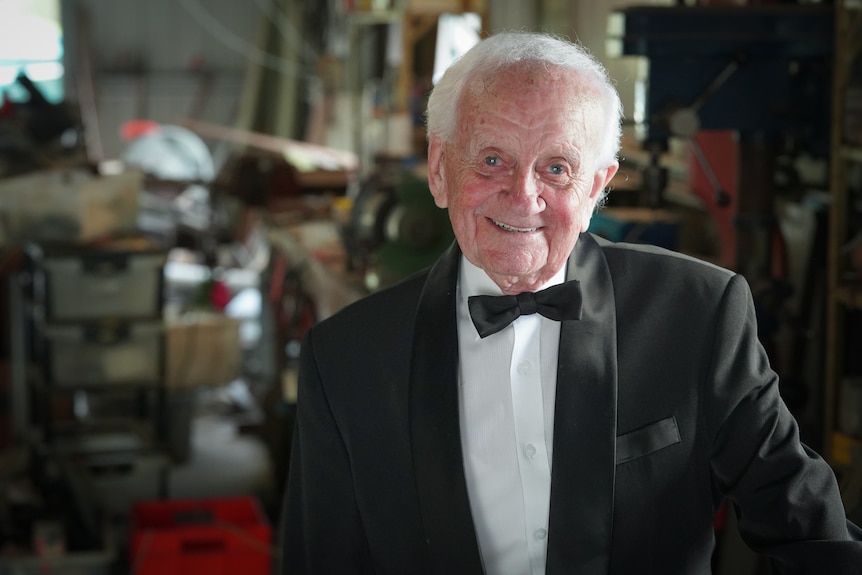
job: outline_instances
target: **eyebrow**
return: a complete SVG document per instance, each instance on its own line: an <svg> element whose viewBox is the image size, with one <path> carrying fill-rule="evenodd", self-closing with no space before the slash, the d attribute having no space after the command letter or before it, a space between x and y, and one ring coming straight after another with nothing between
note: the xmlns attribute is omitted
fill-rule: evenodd
<svg viewBox="0 0 862 575"><path fill-rule="evenodd" d="M518 141L516 138L509 136L495 137L493 142L485 134L478 134L469 138L465 151L469 154L476 154L485 149L490 148L494 148L503 152L512 147L506 140L510 140L516 145Z"/></svg>

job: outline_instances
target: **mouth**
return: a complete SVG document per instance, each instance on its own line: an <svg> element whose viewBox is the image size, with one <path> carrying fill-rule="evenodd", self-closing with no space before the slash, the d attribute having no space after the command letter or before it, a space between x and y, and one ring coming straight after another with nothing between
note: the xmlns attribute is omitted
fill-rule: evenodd
<svg viewBox="0 0 862 575"><path fill-rule="evenodd" d="M537 231L537 227L522 228L509 225L499 221L489 218L497 227L505 231L511 232L526 233Z"/></svg>

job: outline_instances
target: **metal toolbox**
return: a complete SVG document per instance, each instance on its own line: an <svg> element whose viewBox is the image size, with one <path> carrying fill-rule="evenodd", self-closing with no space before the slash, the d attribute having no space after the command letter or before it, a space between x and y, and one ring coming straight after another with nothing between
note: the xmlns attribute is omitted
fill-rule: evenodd
<svg viewBox="0 0 862 575"><path fill-rule="evenodd" d="M160 385L163 375L164 349L163 321L125 322L107 321L72 324L48 324L41 327L40 334L44 342L43 349L47 371L47 380L51 385L59 387L83 387L125 385Z"/></svg>
<svg viewBox="0 0 862 575"><path fill-rule="evenodd" d="M90 247L84 248L31 246L30 251L35 264L33 286L35 299L44 303L45 315L50 322L75 321L105 318L144 319L161 317L164 285L163 271L167 256L163 251L143 250L128 250Z"/></svg>

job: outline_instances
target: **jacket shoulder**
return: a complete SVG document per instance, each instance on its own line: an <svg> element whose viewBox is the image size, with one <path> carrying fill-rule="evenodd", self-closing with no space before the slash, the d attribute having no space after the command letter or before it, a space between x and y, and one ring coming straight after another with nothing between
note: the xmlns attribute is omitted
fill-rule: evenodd
<svg viewBox="0 0 862 575"><path fill-rule="evenodd" d="M702 274L717 280L722 278L726 280L737 274L731 270L691 255L648 244L616 243L596 236L596 242L603 251L608 262L612 267L627 266L634 266L653 267L661 271L683 271L696 274Z"/></svg>
<svg viewBox="0 0 862 575"><path fill-rule="evenodd" d="M615 294L619 298L633 297L642 303L642 297L647 294L655 299L680 303L685 302L694 303L698 301L704 304L713 305L722 298L729 285L738 274L728 269L695 257L656 246L641 244L615 243L597 237L597 242L603 251L613 281Z"/></svg>
<svg viewBox="0 0 862 575"><path fill-rule="evenodd" d="M402 325L409 321L412 326L412 318L428 272L423 270L391 286L365 296L343 308L331 316L317 323L313 328L322 335L333 336L351 329L353 337L361 334L356 331L359 327L370 332L379 331L380 327L388 324L397 323Z"/></svg>

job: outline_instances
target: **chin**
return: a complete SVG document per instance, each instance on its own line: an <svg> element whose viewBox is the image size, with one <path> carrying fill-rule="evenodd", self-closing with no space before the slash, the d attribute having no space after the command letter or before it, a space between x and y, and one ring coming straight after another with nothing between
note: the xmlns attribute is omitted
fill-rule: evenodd
<svg viewBox="0 0 862 575"><path fill-rule="evenodd" d="M482 262L487 265L480 265L487 273L492 273L500 276L517 277L523 278L532 276L541 272L545 269L545 265L537 266L528 264L518 265L516 258L503 256L504 257L483 258Z"/></svg>

